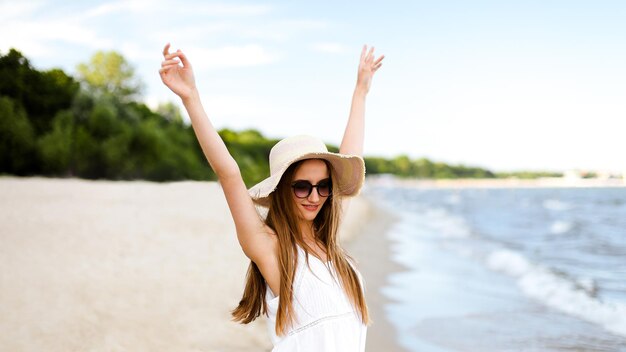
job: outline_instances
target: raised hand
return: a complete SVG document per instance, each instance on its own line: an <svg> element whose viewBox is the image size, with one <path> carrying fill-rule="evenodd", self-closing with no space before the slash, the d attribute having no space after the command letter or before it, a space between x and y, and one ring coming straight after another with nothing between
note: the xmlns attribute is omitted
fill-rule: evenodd
<svg viewBox="0 0 626 352"><path fill-rule="evenodd" d="M159 70L160 76L164 84L176 94L183 99L189 98L196 89L195 81L191 64L188 60L185 55L180 49L173 53L169 54L170 43L167 43L163 50L164 61L162 61L161 66ZM182 62L182 66L178 65Z"/></svg>
<svg viewBox="0 0 626 352"><path fill-rule="evenodd" d="M369 90L373 77L374 73L381 67L384 55L382 55L376 59L374 55L374 47L372 46L368 52L367 45L364 45L360 56L360 60L358 70L357 89L362 89L366 94Z"/></svg>

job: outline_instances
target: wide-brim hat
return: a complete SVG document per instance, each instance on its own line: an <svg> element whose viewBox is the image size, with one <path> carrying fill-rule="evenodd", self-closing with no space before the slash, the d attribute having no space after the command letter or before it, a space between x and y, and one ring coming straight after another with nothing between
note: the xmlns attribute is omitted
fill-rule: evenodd
<svg viewBox="0 0 626 352"><path fill-rule="evenodd" d="M270 169L270 176L252 187L248 191L254 202L259 205L269 207L269 196L277 187L282 176L291 164L301 160L310 159L323 159L329 161L333 170L330 170L335 196L353 196L358 195L363 185L365 177L365 163L361 156L329 152L323 141L317 138L306 135L298 135L281 140L271 148L269 159Z"/></svg>

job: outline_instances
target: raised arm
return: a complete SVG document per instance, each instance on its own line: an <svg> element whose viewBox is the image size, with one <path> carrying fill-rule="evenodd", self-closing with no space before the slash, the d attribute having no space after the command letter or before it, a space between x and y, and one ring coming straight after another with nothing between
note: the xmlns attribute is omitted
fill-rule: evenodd
<svg viewBox="0 0 626 352"><path fill-rule="evenodd" d="M263 260L273 250L271 236L266 225L259 218L242 178L239 167L210 121L201 103L199 94L196 86L191 64L183 52L179 50L173 53L169 53L169 42L164 48L163 52L164 60L159 71L163 83L182 99L184 106L190 117L193 129L201 147L210 165L217 175L227 200L231 214L235 222L238 240L246 256L255 262Z"/></svg>
<svg viewBox="0 0 626 352"><path fill-rule="evenodd" d="M196 85L192 67L184 53L179 50L170 54L169 49L169 42L165 47L163 53L165 59L162 63L159 73L164 84L180 97L190 117L194 131L202 149L210 165L221 181L231 178L237 178L240 173L238 166L208 118L201 103ZM182 66L178 65L182 62Z"/></svg>
<svg viewBox="0 0 626 352"><path fill-rule="evenodd" d="M364 134L364 128L365 102L374 74L382 64L384 54L375 60L373 46L368 52L365 44L361 52L356 86L353 94L349 118L340 147L340 153L363 156Z"/></svg>

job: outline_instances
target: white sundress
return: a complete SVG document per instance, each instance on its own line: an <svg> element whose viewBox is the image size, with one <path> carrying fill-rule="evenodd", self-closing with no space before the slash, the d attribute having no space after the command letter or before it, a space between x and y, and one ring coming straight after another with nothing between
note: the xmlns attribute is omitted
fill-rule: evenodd
<svg viewBox="0 0 626 352"><path fill-rule="evenodd" d="M268 330L270 338L274 346L272 352L290 351L307 352L361 352L365 350L367 326L363 324L340 285L334 281L324 263L318 258L313 255L309 256L310 270L307 266L304 249L297 245L298 251L298 264L293 284L294 292L293 302L295 314L294 324L284 336L277 336L275 332L276 313L278 309L279 297L274 296L268 284L265 297L268 310ZM364 292L365 288L363 278L355 266L351 264L358 276ZM334 275L334 265L330 262L330 266Z"/></svg>

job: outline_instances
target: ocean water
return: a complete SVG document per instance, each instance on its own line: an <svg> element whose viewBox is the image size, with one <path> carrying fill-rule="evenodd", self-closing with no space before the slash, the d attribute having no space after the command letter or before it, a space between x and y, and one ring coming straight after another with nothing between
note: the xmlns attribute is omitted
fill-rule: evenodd
<svg viewBox="0 0 626 352"><path fill-rule="evenodd" d="M400 343L412 351L626 351L626 188L499 188L425 189L375 185L368 185L366 192L402 218L386 235L392 242L393 259L410 269L391 275L389 285L383 288L383 293L395 302L386 307L386 312L399 332Z"/></svg>

